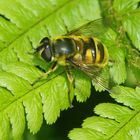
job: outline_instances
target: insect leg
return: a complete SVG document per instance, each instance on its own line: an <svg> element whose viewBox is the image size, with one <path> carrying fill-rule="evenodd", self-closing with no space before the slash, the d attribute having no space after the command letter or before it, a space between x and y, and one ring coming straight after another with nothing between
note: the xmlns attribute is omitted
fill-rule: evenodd
<svg viewBox="0 0 140 140"><path fill-rule="evenodd" d="M50 68L46 73L44 73L33 82L32 85L33 85L37 82L44 77L49 75L50 73L55 71L57 68L58 67L57 62L54 62Z"/></svg>
<svg viewBox="0 0 140 140"><path fill-rule="evenodd" d="M65 68L67 76L68 92L68 98L70 106L71 109L73 107L71 99L72 96L73 98L74 92L74 79L71 73L70 68L71 67L66 66Z"/></svg>

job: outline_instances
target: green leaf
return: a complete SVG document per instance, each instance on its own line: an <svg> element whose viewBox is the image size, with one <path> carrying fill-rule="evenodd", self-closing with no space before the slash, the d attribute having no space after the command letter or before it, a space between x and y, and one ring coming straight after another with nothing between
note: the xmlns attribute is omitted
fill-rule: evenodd
<svg viewBox="0 0 140 140"><path fill-rule="evenodd" d="M67 80L63 70L60 71L59 69L49 76L42 79L35 86L30 85L49 68L50 64L46 64L46 62L37 56L32 55L33 49L37 47L41 38L47 36L51 37L66 34L67 32L79 27L89 22L97 19L101 17L100 12L100 8L98 0L93 1L91 0L76 0L72 1L66 0L39 0L35 1L33 0L29 1L27 0L19 1L21 0L13 1L6 0L4 1L0 1L0 57L0 103L0 128L1 132L0 135L0 139L6 140L9 139L10 123L12 128L12 134L14 139L20 139L24 131L26 120L30 132L35 133L39 130L42 124L43 118L43 114L47 123L50 124L54 123L60 115L60 111L67 109L70 106L68 98L68 91ZM85 75L82 80L79 76L75 76L76 85L75 90L75 95L77 96L77 100L83 102L89 97L90 93L90 83L89 79ZM87 86L82 88L83 92L79 90L81 84L85 84Z"/></svg>
<svg viewBox="0 0 140 140"><path fill-rule="evenodd" d="M136 110L136 111L140 109L140 101L139 103L140 99L140 89L138 86L134 91L134 89L127 87L117 87L113 89L115 91L111 91L115 93L110 95L112 96L112 97L119 102L124 104L125 105L130 107L131 108ZM120 93L119 94L118 96L116 92Z"/></svg>
<svg viewBox="0 0 140 140"><path fill-rule="evenodd" d="M140 41L140 22L139 20L140 16L140 12L139 7L137 10L139 0L128 1L126 0L115 0L113 4L113 7L116 11L118 15L118 16L121 20L122 25L125 31L128 33L129 37L134 45L135 45L136 48L140 50L139 39Z"/></svg>
<svg viewBox="0 0 140 140"><path fill-rule="evenodd" d="M32 93L31 93L24 98L23 103L24 104L26 113L27 113L28 127L29 128L31 132L35 133L39 130L41 126L43 121L43 117L42 113L43 113L42 105L41 101L42 103L40 95L36 92L36 93L34 92Z"/></svg>
<svg viewBox="0 0 140 140"><path fill-rule="evenodd" d="M90 95L91 86L91 82L89 78L90 77L88 77L80 71L78 69L76 72L75 70L73 74L75 75L75 83L74 81L75 85L75 91L74 91L77 101L82 102L86 101L87 99Z"/></svg>
<svg viewBox="0 0 140 140"><path fill-rule="evenodd" d="M13 137L15 140L19 140L24 131L25 127L25 120L24 109L22 103L16 102L7 108L8 116L10 118L10 122L12 126L12 131Z"/></svg>
<svg viewBox="0 0 140 140"><path fill-rule="evenodd" d="M41 71L39 70L35 67L28 64L27 64L20 62L14 62L16 63L12 63L7 65L3 65L3 67L4 71L15 74L16 75L22 78L23 78L29 82L32 83L37 76L38 78L41 74ZM30 74L33 73L32 75Z"/></svg>
<svg viewBox="0 0 140 140"><path fill-rule="evenodd" d="M113 58L114 61L115 59L114 65L110 68L110 72L111 76L112 77L114 82L118 84L120 84L124 82L126 78L126 72L125 61L125 57L124 53L121 49L117 48L115 48L115 51L113 54L112 58ZM112 49L112 53L113 51L114 49Z"/></svg>
<svg viewBox="0 0 140 140"><path fill-rule="evenodd" d="M67 84L66 80L64 76L60 75L61 76L58 76L50 81L48 81L48 83L44 86L40 87L39 91L42 97L43 103L43 108L44 116L48 124L51 124L55 122L56 120L60 115L60 110L62 110L67 109L69 105L68 98L68 93Z"/></svg>
<svg viewBox="0 0 140 140"><path fill-rule="evenodd" d="M140 46L139 42L140 38L140 20L139 22L140 14L140 10L138 9L139 10L135 10L131 12L128 16L124 18L123 22L123 26L124 28L127 32L132 42L135 46L136 48L140 50Z"/></svg>
<svg viewBox="0 0 140 140"><path fill-rule="evenodd" d="M139 139L139 135L140 131L139 127L140 123L140 96L140 88L133 89L131 88L121 86L113 87L111 95L118 103L123 103L119 105L111 103L103 103L98 105L94 108L94 112L100 116L93 116L86 119L85 119L83 125L82 123L82 128L76 128L71 131L70 130L69 137L71 140L75 140L78 138L84 140L91 139L89 140L98 139L96 140L105 139L109 139L113 140L122 139Z"/></svg>
<svg viewBox="0 0 140 140"><path fill-rule="evenodd" d="M4 140L9 138L10 129L10 125L8 117L6 113L0 113L0 130L1 134L0 132L0 138L3 138Z"/></svg>
<svg viewBox="0 0 140 140"><path fill-rule="evenodd" d="M11 73L5 72L0 72L0 86L3 87L7 88L7 89L13 93L10 94L13 94L15 96L19 96L25 92L31 89L31 85L29 85L29 83L25 80L19 77L18 76ZM20 92L21 91L23 92Z"/></svg>
<svg viewBox="0 0 140 140"><path fill-rule="evenodd" d="M114 82L118 84L124 83L124 82L126 79L126 74L125 57L126 57L125 54L124 50L119 42L118 43L117 33L115 32L111 29L109 29L106 34L102 37L102 39L105 45L107 46L109 54L109 58L111 62L111 64L109 65L111 65L109 70L110 72L111 80L112 78Z"/></svg>
<svg viewBox="0 0 140 140"><path fill-rule="evenodd" d="M131 85L133 86L136 85L138 86L140 82L140 64L139 66L140 59L140 55L139 51L138 51L134 49L131 49L127 52L129 53L128 58L128 66L127 70L128 72L127 73L129 74L126 74L130 76L127 77L127 81L126 82Z"/></svg>
<svg viewBox="0 0 140 140"><path fill-rule="evenodd" d="M130 1L126 0L114 0L113 7L120 15L124 15L129 13L127 12L129 12L137 8L137 7L139 0L134 0Z"/></svg>

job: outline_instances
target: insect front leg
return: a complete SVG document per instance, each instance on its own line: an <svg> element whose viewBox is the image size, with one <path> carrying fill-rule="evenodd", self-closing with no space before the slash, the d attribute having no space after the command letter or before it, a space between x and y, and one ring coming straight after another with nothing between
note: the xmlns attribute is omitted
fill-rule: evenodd
<svg viewBox="0 0 140 140"><path fill-rule="evenodd" d="M55 71L57 68L58 67L57 62L54 62L50 68L46 73L44 73L39 77L32 83L32 86L36 83L41 79L47 76L51 73Z"/></svg>
<svg viewBox="0 0 140 140"><path fill-rule="evenodd" d="M68 98L70 106L71 109L73 107L72 103L72 99L74 95L74 79L72 74L70 70L70 67L66 66L65 68L67 76L68 92Z"/></svg>

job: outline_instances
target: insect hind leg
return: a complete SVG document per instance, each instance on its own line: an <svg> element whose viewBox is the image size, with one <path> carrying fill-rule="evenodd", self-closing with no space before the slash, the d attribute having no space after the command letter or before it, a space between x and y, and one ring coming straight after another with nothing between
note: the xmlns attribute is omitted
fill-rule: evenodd
<svg viewBox="0 0 140 140"><path fill-rule="evenodd" d="M68 99L70 106L71 109L73 107L72 103L72 99L74 95L74 79L70 70L70 67L66 66L65 68L67 76L68 92Z"/></svg>

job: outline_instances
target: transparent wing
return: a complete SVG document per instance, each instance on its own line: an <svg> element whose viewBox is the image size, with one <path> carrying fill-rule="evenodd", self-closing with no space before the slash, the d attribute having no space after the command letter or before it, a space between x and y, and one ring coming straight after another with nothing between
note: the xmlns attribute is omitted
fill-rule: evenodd
<svg viewBox="0 0 140 140"><path fill-rule="evenodd" d="M105 24L104 20L102 18L92 21L88 22L88 23L83 25L80 27L76 29L71 31L71 32L68 33L68 35L79 35L94 36L98 36L105 33L107 30L108 29L107 24Z"/></svg>
<svg viewBox="0 0 140 140"><path fill-rule="evenodd" d="M92 79L92 83L95 87L95 89L99 91L108 90L106 91L110 92L111 86L109 82L109 75L107 75L107 73L103 71L104 70L96 66L89 66L85 64L81 63L83 62L76 61L72 59L69 59L69 63L70 63L75 67L81 70Z"/></svg>

